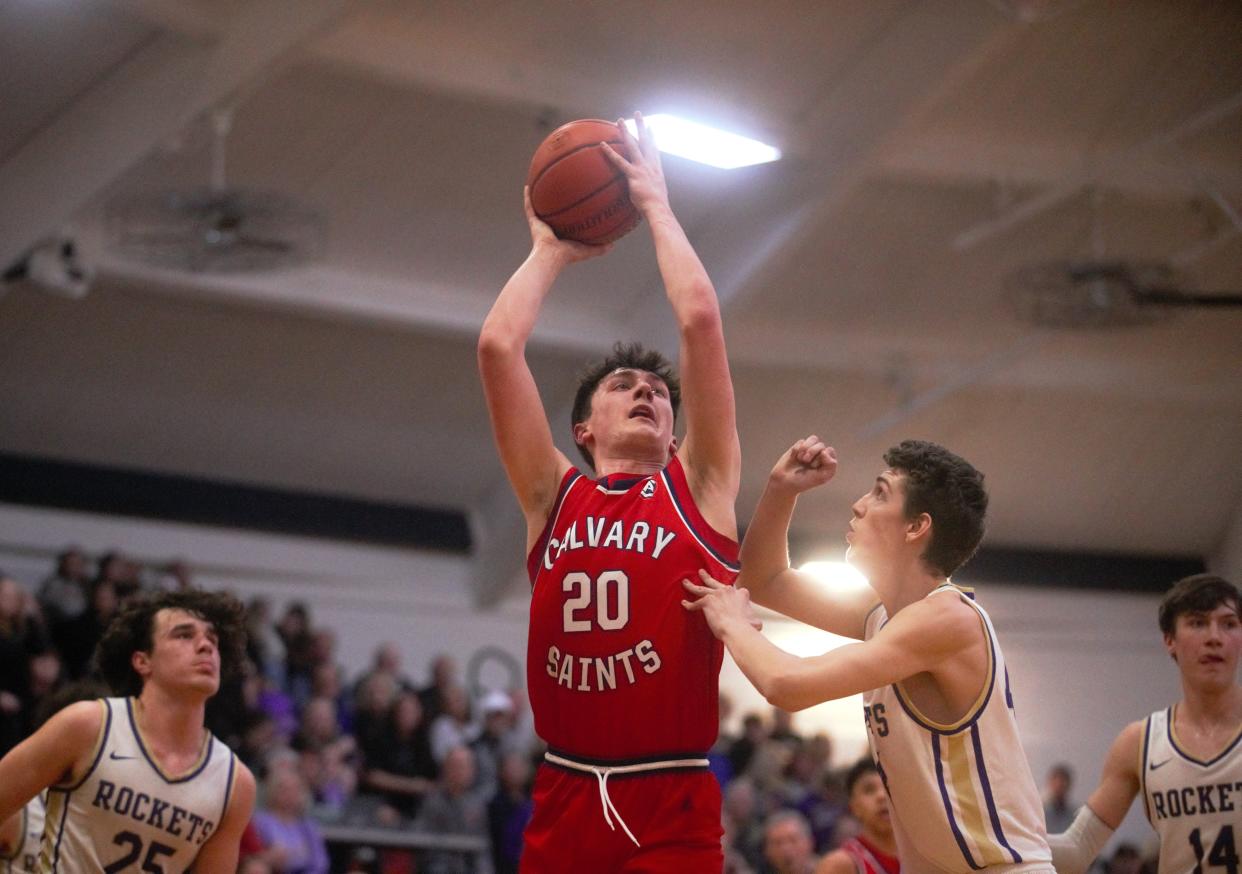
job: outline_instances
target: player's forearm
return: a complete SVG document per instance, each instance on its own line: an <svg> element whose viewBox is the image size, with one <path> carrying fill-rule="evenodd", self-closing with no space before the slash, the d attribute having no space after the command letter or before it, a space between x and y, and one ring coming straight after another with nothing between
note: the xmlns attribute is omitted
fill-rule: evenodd
<svg viewBox="0 0 1242 874"><path fill-rule="evenodd" d="M653 237L658 265L667 295L682 333L704 330L720 332L721 328L719 305L714 288L706 270L672 210L665 203L651 207L645 215Z"/></svg>
<svg viewBox="0 0 1242 874"><path fill-rule="evenodd" d="M545 298L564 265L564 259L553 250L536 245L503 288L484 321L479 340L480 356L521 354L527 340L531 334Z"/></svg>
<svg viewBox="0 0 1242 874"><path fill-rule="evenodd" d="M788 533L797 499L797 495L774 491L769 485L763 492L747 529L740 553L742 568L737 584L750 590L754 601L763 605L768 584L780 574L789 568Z"/></svg>

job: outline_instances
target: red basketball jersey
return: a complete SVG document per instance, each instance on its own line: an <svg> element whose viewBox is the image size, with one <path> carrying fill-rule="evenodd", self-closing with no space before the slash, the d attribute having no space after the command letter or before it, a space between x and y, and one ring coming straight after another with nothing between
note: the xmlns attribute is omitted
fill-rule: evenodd
<svg viewBox="0 0 1242 874"><path fill-rule="evenodd" d="M853 860L858 874L900 874L900 862L898 857L886 853L876 847L860 835L843 842L841 847Z"/></svg>
<svg viewBox="0 0 1242 874"><path fill-rule="evenodd" d="M739 569L737 543L709 527L693 502L681 464L675 455L665 469L654 476L613 475L594 482L575 468L567 472L545 528L527 560L533 589L527 660L528 688L537 733L554 749L581 758L612 760L665 757L675 754L706 754L718 732L718 676L724 652L702 615L684 610L682 579L696 580L701 567L723 582L733 583Z"/></svg>

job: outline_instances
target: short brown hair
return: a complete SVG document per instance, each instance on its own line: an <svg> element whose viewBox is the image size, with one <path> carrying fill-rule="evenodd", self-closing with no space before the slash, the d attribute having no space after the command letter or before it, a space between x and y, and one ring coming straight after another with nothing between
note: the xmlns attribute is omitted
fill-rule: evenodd
<svg viewBox="0 0 1242 874"><path fill-rule="evenodd" d="M116 695L133 696L141 693L144 681L132 667L132 655L139 651L150 653L153 648L154 617L163 609L182 610L211 624L217 637L221 663L221 681L240 672L245 650L246 636L243 604L227 593L190 589L134 599L110 623L95 651L95 662L101 676Z"/></svg>
<svg viewBox="0 0 1242 874"><path fill-rule="evenodd" d="M667 387L675 422L680 406L680 383L671 363L658 351L645 349L639 342L625 344L617 341L613 347L611 354L602 360L591 364L581 373L571 413L571 425L575 426L589 417L591 412L591 400L596 389L607 375L618 369L630 369L649 373L661 379ZM594 458L585 446L578 445L579 451L585 460L594 468Z"/></svg>
<svg viewBox="0 0 1242 874"><path fill-rule="evenodd" d="M1186 577L1176 582L1163 597L1158 612L1159 627L1164 634L1170 636L1174 633L1177 617L1187 613L1207 613L1231 601L1235 611L1242 615L1242 595L1236 586L1219 576L1204 573Z"/></svg>

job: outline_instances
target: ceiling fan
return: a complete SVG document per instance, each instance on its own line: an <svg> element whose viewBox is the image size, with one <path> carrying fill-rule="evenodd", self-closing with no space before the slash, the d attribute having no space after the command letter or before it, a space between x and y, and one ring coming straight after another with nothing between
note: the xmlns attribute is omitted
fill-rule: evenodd
<svg viewBox="0 0 1242 874"><path fill-rule="evenodd" d="M212 114L212 167L209 187L118 196L105 203L104 216L109 246L123 257L159 267L199 273L246 273L263 272L301 265L322 257L327 224L319 213L286 195L271 191L228 187L225 175L225 147L232 120L229 110L220 110Z"/></svg>

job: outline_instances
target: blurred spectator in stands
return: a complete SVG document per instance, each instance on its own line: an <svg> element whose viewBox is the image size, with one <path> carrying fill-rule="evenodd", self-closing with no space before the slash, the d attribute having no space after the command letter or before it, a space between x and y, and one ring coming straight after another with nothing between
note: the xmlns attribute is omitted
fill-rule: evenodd
<svg viewBox="0 0 1242 874"><path fill-rule="evenodd" d="M48 649L48 641L41 623L36 617L33 601L20 583L0 570L0 757L23 739L31 720L29 708L30 701L31 660Z"/></svg>
<svg viewBox="0 0 1242 874"><path fill-rule="evenodd" d="M785 742L770 740L763 742L756 751L751 761L748 771L755 786L759 809L764 812L774 811L785 803L786 797L785 774L793 757L793 748Z"/></svg>
<svg viewBox="0 0 1242 874"><path fill-rule="evenodd" d="M741 776L731 781L724 791L722 807L722 818L728 822L724 831L732 837L731 849L739 855L750 869L757 870L764 864L763 857L764 836L762 823L767 811L760 808L759 801L753 782L749 777Z"/></svg>
<svg viewBox="0 0 1242 874"><path fill-rule="evenodd" d="M305 604L294 601L287 606L284 614L277 625L277 631L284 648L284 687L287 692L293 689L300 683L305 682L309 688L310 675L314 660L313 653L313 641L309 611Z"/></svg>
<svg viewBox="0 0 1242 874"><path fill-rule="evenodd" d="M1064 832L1072 824L1077 811L1070 795L1073 783L1073 771L1067 763L1057 763L1050 768L1046 777L1044 804L1044 811L1048 834Z"/></svg>
<svg viewBox="0 0 1242 874"><path fill-rule="evenodd" d="M476 768L476 780L475 787L485 798L489 798L496 793L499 784L501 760L510 752L522 752L523 748L519 734L516 730L516 716L514 703L507 693L497 690L488 690L480 701L482 724L477 737L469 744L475 756Z"/></svg>
<svg viewBox="0 0 1242 874"><path fill-rule="evenodd" d="M55 650L50 648L45 651L32 657L30 661L30 668L28 700L25 709L27 719L23 733L27 735L34 731L37 726L36 715L49 699L61 688L63 679L62 661Z"/></svg>
<svg viewBox="0 0 1242 874"><path fill-rule="evenodd" d="M382 794L388 807L401 816L414 817L439 772L432 754L418 696L409 691L399 695L391 709L385 732L365 754L363 786L369 791ZM391 815L386 813L380 818L388 823L392 821Z"/></svg>
<svg viewBox="0 0 1242 874"><path fill-rule="evenodd" d="M260 677L261 687L258 698L258 709L272 720L282 741L286 743L291 740L299 725L299 721L296 706L291 696L269 679Z"/></svg>
<svg viewBox="0 0 1242 874"><path fill-rule="evenodd" d="M376 757L386 740L392 709L397 697L396 682L390 674L373 672L360 681L357 694L353 733L359 742L364 759L369 761Z"/></svg>
<svg viewBox="0 0 1242 874"><path fill-rule="evenodd" d="M121 605L113 582L97 579L91 586L87 610L76 619L65 623L65 636L60 648L66 673L70 679L80 679L88 673L93 652L105 629L119 610Z"/></svg>
<svg viewBox="0 0 1242 874"><path fill-rule="evenodd" d="M887 792L878 768L868 754L850 768L844 779L844 791L847 796L854 836L842 842L841 848L827 854L820 863L816 874L855 874L859 870L869 870L876 874L897 874L900 869Z"/></svg>
<svg viewBox="0 0 1242 874"><path fill-rule="evenodd" d="M155 582L155 588L167 591L184 591L194 587L193 572L189 563L183 558L176 558L158 570L158 576Z"/></svg>
<svg viewBox="0 0 1242 874"><path fill-rule="evenodd" d="M488 822L485 804L480 795L472 790L475 774L474 756L468 747L458 746L447 751L439 783L427 794L415 823L415 828L430 834L476 836L482 839L485 845L488 838ZM437 850L426 852L420 871L426 874L479 874L490 870L490 855L485 851L476 860L473 854Z"/></svg>
<svg viewBox="0 0 1242 874"><path fill-rule="evenodd" d="M433 660L431 666L431 683L418 692L428 721L433 721L445 710L446 698L452 689L458 686L456 661L448 654L439 654Z"/></svg>
<svg viewBox="0 0 1242 874"><path fill-rule="evenodd" d="M815 784L820 784L825 776L831 772L832 768L831 762L833 754L833 747L831 739L825 732L819 732L812 736L806 743L806 748L811 758L814 770L811 782Z"/></svg>
<svg viewBox="0 0 1242 874"><path fill-rule="evenodd" d="M315 820L307 815L308 797L307 789L295 765L289 762L281 762L273 767L265 785L265 797L263 807L254 813L253 821L264 848L258 856L268 862L274 871L284 874L329 874L329 862L325 841Z"/></svg>
<svg viewBox="0 0 1242 874"><path fill-rule="evenodd" d="M116 596L122 603L137 594L141 590L140 570L138 565L130 560L118 550L112 550L99 558L96 577L93 584L96 588L103 583L110 584Z"/></svg>
<svg viewBox="0 0 1242 874"><path fill-rule="evenodd" d="M326 627L316 627L311 633L306 673L290 676L286 685L299 711L303 708L313 695L314 679L315 672L321 665L335 665L337 639L334 631Z"/></svg>
<svg viewBox="0 0 1242 874"><path fill-rule="evenodd" d="M258 689L259 681L257 669L249 659L243 659L238 672L222 678L218 693L208 701L206 711L206 723L209 730L231 748L237 750L242 746L244 733L252 720L252 712L258 708Z"/></svg>
<svg viewBox="0 0 1242 874"><path fill-rule="evenodd" d="M747 713L743 719L742 726L742 735L732 744L729 754L734 776L739 776L746 773L750 765L751 760L759 746L767 737L767 732L758 713Z"/></svg>
<svg viewBox="0 0 1242 874"><path fill-rule="evenodd" d="M769 739L786 743L793 748L800 747L803 743L802 736L793 728L793 714L788 711L773 706L772 711L772 727L769 733Z"/></svg>
<svg viewBox="0 0 1242 874"><path fill-rule="evenodd" d="M498 787L488 803L487 809L493 866L496 874L517 874L522 847L523 832L533 810L533 804L530 794L530 784L533 771L530 761L522 752L512 751L505 754L500 762Z"/></svg>
<svg viewBox="0 0 1242 874"><path fill-rule="evenodd" d="M437 763L443 762L449 750L459 746L468 746L475 737L476 729L471 720L470 703L465 689L459 685L451 685L442 692L442 712L430 722L431 751Z"/></svg>
<svg viewBox="0 0 1242 874"><path fill-rule="evenodd" d="M342 668L337 664L329 662L315 665L312 676L312 697L329 699L334 702L337 725L343 733L353 733L353 699L344 688L342 680Z"/></svg>
<svg viewBox="0 0 1242 874"><path fill-rule="evenodd" d="M847 822L848 804L842 776L832 771L821 772L813 791L796 809L805 816L811 828L816 853L822 854L836 847L848 836L842 829L843 823Z"/></svg>
<svg viewBox="0 0 1242 874"><path fill-rule="evenodd" d="M89 575L86 558L80 548L72 545L58 555L56 570L42 582L38 595L38 599L55 644L60 645L59 626L82 615L87 610L89 589Z"/></svg>
<svg viewBox="0 0 1242 874"><path fill-rule="evenodd" d="M270 677L283 686L283 659L279 654L283 653L283 644L272 622L270 601L261 596L256 596L248 602L246 612L247 646L247 655L263 675Z"/></svg>
<svg viewBox="0 0 1242 874"><path fill-rule="evenodd" d="M1143 861L1139 851L1135 845L1123 842L1118 844L1106 864L1105 871L1109 874L1139 874ZM1233 870L1235 865L1226 863L1227 870Z"/></svg>
<svg viewBox="0 0 1242 874"><path fill-rule="evenodd" d="M301 726L291 746L300 753L302 774L311 792L317 812L333 818L340 814L353 794L356 784L354 764L356 760L357 745L353 736L342 734L337 722L334 702L327 698L313 698L302 712Z"/></svg>
<svg viewBox="0 0 1242 874"><path fill-rule="evenodd" d="M722 870L722 874L754 874L754 870L736 847L736 833L737 827L730 816L722 814L722 848L724 859Z"/></svg>
<svg viewBox="0 0 1242 874"><path fill-rule="evenodd" d="M767 865L763 870L772 874L813 874L817 859L814 853L810 828L802 814L789 810L782 810L770 815L764 825L764 854Z"/></svg>

